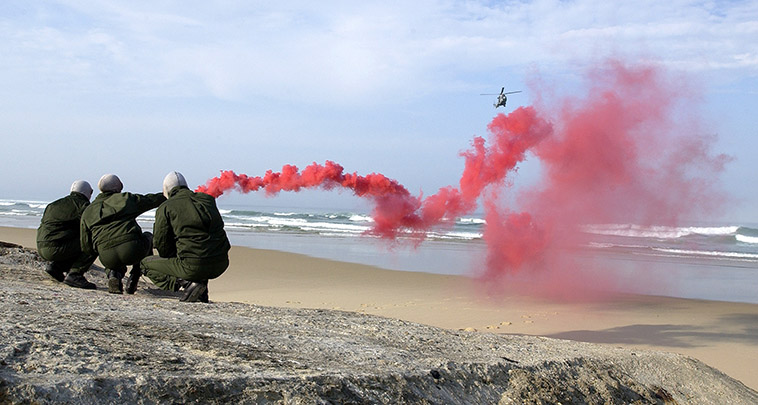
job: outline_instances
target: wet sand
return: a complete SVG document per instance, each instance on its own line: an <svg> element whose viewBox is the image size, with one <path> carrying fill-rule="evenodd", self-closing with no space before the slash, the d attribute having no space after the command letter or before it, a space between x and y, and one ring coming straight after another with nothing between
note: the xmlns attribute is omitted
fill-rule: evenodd
<svg viewBox="0 0 758 405"><path fill-rule="evenodd" d="M365 313L400 319L451 329L467 329L487 333L537 335L565 339L679 353L696 358L741 381L750 388L758 390L758 304L752 304L633 295L621 295L600 300L581 302L554 301L535 297L510 295L495 297L488 296L477 282L465 277L385 270L370 266L340 262L273 250L252 249L234 246L231 252L231 266L223 276L210 282L210 301L234 301L270 306L333 309ZM33 229L0 227L0 240L35 248Z"/></svg>

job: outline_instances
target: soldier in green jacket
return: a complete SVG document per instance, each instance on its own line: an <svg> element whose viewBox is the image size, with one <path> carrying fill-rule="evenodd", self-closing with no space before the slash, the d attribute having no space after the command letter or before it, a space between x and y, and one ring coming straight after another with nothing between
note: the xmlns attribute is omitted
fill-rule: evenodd
<svg viewBox="0 0 758 405"><path fill-rule="evenodd" d="M123 186L119 178L112 174L105 174L97 184L101 192L83 212L81 222L81 242L82 250L94 255L99 255L100 261L107 269L108 277L108 289L110 293L119 294L124 293L122 280L125 275L127 266L132 265L133 284L127 284L127 293L134 293L140 273L139 263L141 259L152 253L152 235L148 232L143 233L136 220L139 215L158 206L167 199L160 193L148 194L144 195L122 192Z"/></svg>
<svg viewBox="0 0 758 405"><path fill-rule="evenodd" d="M168 200L157 209L154 227L154 245L160 257L152 256L142 260L141 265L145 275L157 286L165 290L176 291L183 287L184 293L180 300L187 302L208 302L208 280L219 277L227 268L229 264L228 252L231 247L224 229L224 224L213 197L203 193L196 193L188 189L186 180L181 173L173 171L164 178L163 191Z"/></svg>
<svg viewBox="0 0 758 405"><path fill-rule="evenodd" d="M92 289L96 288L95 284L88 281L84 276L94 262L96 256L82 252L80 245L80 219L83 211L90 204L90 200L93 190L88 181L78 180L72 184L70 194L47 205L43 214L40 226L37 230L37 250L41 257L49 262L45 270L51 277L70 286L87 289Z"/></svg>

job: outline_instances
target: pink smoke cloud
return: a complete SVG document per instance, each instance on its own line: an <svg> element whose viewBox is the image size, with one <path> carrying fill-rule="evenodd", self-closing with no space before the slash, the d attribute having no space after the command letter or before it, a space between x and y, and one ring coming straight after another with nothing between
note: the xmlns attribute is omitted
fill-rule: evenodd
<svg viewBox="0 0 758 405"><path fill-rule="evenodd" d="M269 195L306 188L347 189L373 203L374 228L369 233L391 240L403 235L419 243L431 228L445 225L450 219L471 214L481 204L485 211L486 225L483 238L487 246L486 267L476 272L483 281L506 283L510 280L541 280L533 284L546 291L571 291L580 295L591 289L591 285L612 288L614 281L602 277L600 270L577 264L574 256L587 241L581 227L592 224L623 223L669 225L710 213L722 206L717 178L730 158L711 153L713 138L701 133L698 116L692 111L693 93L684 80L674 80L665 70L649 65L629 65L612 59L586 74L589 85L586 94L556 99L549 105L539 93L535 98L543 101L540 106L521 107L508 114L498 114L488 126L489 138L475 137L470 148L462 153L465 166L457 187L447 185L431 196L413 196L398 182L376 173L364 176L346 173L339 164L327 161L324 165L313 163L301 171L295 166L285 165L280 172L267 171L261 178L225 171L196 190L216 197L231 189L247 192L263 190ZM514 196L517 207L505 207L501 197L511 191L506 180L531 153L543 168L543 179Z"/></svg>

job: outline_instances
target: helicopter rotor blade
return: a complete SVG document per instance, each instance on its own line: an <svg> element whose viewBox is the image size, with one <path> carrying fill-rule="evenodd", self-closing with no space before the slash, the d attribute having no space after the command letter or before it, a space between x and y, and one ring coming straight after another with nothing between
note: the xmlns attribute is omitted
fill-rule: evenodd
<svg viewBox="0 0 758 405"><path fill-rule="evenodd" d="M513 94L523 92L521 91L512 91L510 92L506 92L502 94Z"/></svg>

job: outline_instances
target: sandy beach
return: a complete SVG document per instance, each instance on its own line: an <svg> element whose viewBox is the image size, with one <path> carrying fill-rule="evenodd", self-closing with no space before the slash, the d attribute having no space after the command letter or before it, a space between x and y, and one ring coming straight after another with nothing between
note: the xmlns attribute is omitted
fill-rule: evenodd
<svg viewBox="0 0 758 405"><path fill-rule="evenodd" d="M231 252L231 266L223 276L210 282L210 301L234 301L269 306L334 309L366 313L416 322L449 329L471 329L484 333L537 335L565 339L679 353L696 358L739 380L752 389L758 389L758 305L634 295L627 295L589 302L560 302L524 296L487 297L475 282L465 277L394 271L368 266L314 258L285 252L234 247ZM0 227L0 240L35 248L35 229Z"/></svg>

